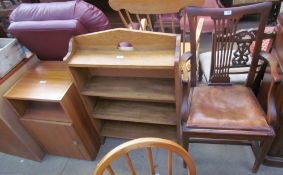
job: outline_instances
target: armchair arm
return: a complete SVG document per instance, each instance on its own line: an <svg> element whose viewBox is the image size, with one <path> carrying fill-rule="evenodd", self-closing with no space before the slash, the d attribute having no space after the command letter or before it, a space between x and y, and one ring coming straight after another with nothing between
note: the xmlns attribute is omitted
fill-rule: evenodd
<svg viewBox="0 0 283 175"><path fill-rule="evenodd" d="M187 64L192 58L192 54L189 50L188 52L186 52L181 56L180 67L181 65L181 70L182 88L183 91L182 96L181 115L181 119L180 122L183 122L187 121L188 113L188 105L190 102L190 100L188 100L188 97L192 97L190 96L191 90L190 92L191 86L189 82L190 80L189 76L190 70L188 70ZM182 126L181 124L180 126Z"/></svg>
<svg viewBox="0 0 283 175"><path fill-rule="evenodd" d="M180 64L181 68L181 72L182 82L187 83L188 83L189 79L189 75L190 69L189 69L187 64L189 60L190 60L192 56L191 52L188 51L188 52L183 53L183 56L182 54Z"/></svg>
<svg viewBox="0 0 283 175"><path fill-rule="evenodd" d="M267 101L267 121L275 130L279 128L278 116L276 108L275 97L276 89L278 86L281 80L281 78L278 72L277 73L278 64L276 59L276 54L272 54L265 52L261 52L260 55L270 66L271 71L272 81L269 88L268 92Z"/></svg>
<svg viewBox="0 0 283 175"><path fill-rule="evenodd" d="M263 51L261 53L260 51L260 56L269 64L271 71L271 75L273 79L274 82L276 83L281 81L281 78L277 70L278 68L278 64L276 56L276 54L271 54L267 52Z"/></svg>

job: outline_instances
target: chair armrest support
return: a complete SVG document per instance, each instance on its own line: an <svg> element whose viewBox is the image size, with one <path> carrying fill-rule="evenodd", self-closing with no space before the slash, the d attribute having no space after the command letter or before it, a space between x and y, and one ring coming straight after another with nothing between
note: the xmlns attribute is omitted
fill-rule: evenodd
<svg viewBox="0 0 283 175"><path fill-rule="evenodd" d="M189 74L190 70L187 65L187 62L191 59L192 55L191 52L187 51L189 52L185 52L181 57L180 65L181 67L181 74L182 82L184 83L188 83L189 81Z"/></svg>
<svg viewBox="0 0 283 175"><path fill-rule="evenodd" d="M274 82L276 83L281 81L281 78L277 70L278 66L278 62L277 61L276 56L275 54L271 54L267 52L262 51L261 53L260 51L260 57L262 57L269 65L271 69L271 74Z"/></svg>

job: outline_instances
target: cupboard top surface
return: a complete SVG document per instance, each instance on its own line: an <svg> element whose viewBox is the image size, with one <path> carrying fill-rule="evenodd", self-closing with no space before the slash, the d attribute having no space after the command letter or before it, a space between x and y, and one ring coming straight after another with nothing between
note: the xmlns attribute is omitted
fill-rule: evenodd
<svg viewBox="0 0 283 175"><path fill-rule="evenodd" d="M63 62L51 61L42 61L31 69L21 78L15 83L13 87L4 94L4 97L10 99L28 100L49 101L59 101L62 99L72 83L67 67Z"/></svg>

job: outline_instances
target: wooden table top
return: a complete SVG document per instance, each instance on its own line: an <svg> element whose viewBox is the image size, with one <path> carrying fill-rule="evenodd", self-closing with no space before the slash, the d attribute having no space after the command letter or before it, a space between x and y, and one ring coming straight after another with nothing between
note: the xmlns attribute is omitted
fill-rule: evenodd
<svg viewBox="0 0 283 175"><path fill-rule="evenodd" d="M64 62L54 61L41 61L31 69L21 78L13 85L13 87L4 94L4 97L10 99L28 100L43 101L60 101L64 96L67 90L68 90L72 83L66 64Z"/></svg>

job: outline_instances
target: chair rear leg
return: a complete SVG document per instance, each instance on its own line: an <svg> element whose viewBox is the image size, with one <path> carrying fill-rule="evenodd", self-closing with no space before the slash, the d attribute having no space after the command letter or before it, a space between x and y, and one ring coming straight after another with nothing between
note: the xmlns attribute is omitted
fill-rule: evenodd
<svg viewBox="0 0 283 175"><path fill-rule="evenodd" d="M201 82L202 82L203 75L203 71L200 65L202 63L199 63L198 74L198 81Z"/></svg>
<svg viewBox="0 0 283 175"><path fill-rule="evenodd" d="M260 166L263 162L270 148L273 141L273 136L272 138L268 138L264 140L257 153L254 164L252 170L253 173L256 173L258 170Z"/></svg>

